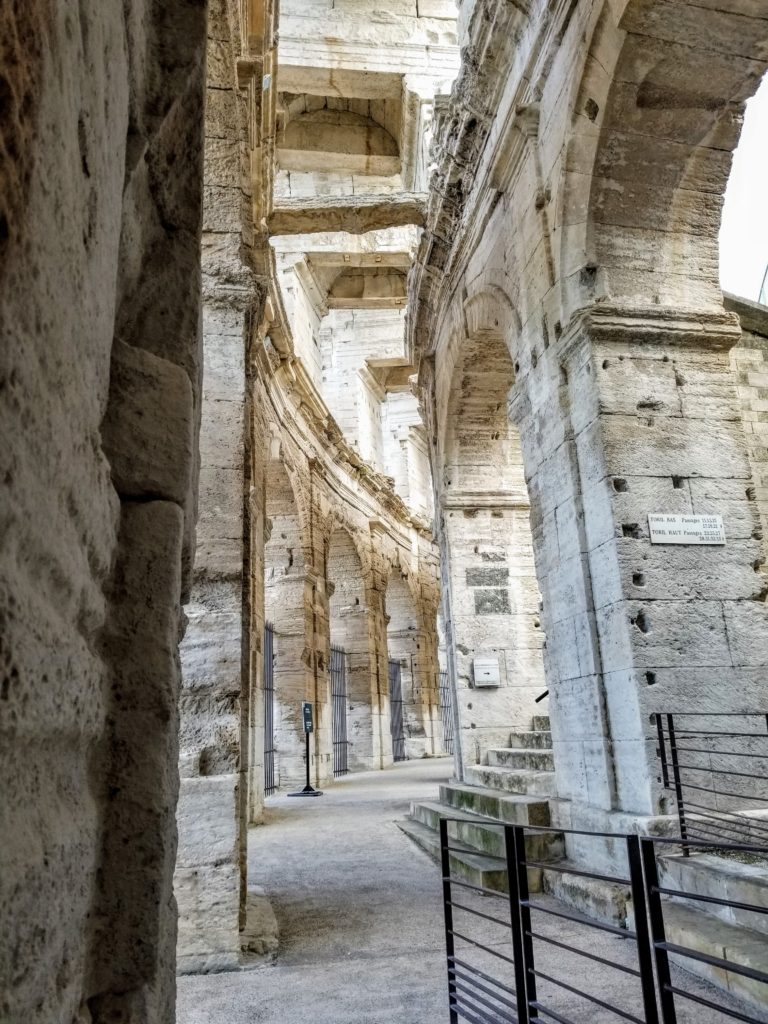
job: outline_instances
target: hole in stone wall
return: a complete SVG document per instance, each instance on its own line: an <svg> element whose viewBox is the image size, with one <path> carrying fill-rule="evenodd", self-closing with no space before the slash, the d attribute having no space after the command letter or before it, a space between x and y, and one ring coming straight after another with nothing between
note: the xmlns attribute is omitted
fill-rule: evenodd
<svg viewBox="0 0 768 1024"><path fill-rule="evenodd" d="M560 366L560 380L562 385L567 385L568 381L568 376L567 372L564 367Z"/></svg>
<svg viewBox="0 0 768 1024"><path fill-rule="evenodd" d="M594 122L599 114L599 107L595 100L591 98L588 98L585 104L584 109L586 115L590 121Z"/></svg>
<svg viewBox="0 0 768 1024"><path fill-rule="evenodd" d="M641 587L645 585L645 580L643 572L636 572L632 574L632 582L634 586Z"/></svg>
<svg viewBox="0 0 768 1024"><path fill-rule="evenodd" d="M630 524L622 524L622 535L629 538L638 539L641 537L638 523L632 523Z"/></svg>
<svg viewBox="0 0 768 1024"><path fill-rule="evenodd" d="M613 478L613 485L615 492L626 492L629 490L628 485L626 479L622 478Z"/></svg>
<svg viewBox="0 0 768 1024"><path fill-rule="evenodd" d="M683 478L679 476L674 476L673 474L672 479L672 484L674 489L681 489L683 484Z"/></svg>
<svg viewBox="0 0 768 1024"><path fill-rule="evenodd" d="M604 359L602 362L602 367L604 370L607 369L610 364L608 359Z"/></svg>
<svg viewBox="0 0 768 1024"><path fill-rule="evenodd" d="M646 684L650 686L655 685L657 681L655 672L650 671L645 672L645 678Z"/></svg>
<svg viewBox="0 0 768 1024"><path fill-rule="evenodd" d="M537 352L533 348L531 358L532 367L535 369L538 363L538 357Z"/></svg>
<svg viewBox="0 0 768 1024"><path fill-rule="evenodd" d="M554 326L554 332L556 339L560 338L562 334L562 326L560 321L557 321Z"/></svg>
<svg viewBox="0 0 768 1024"><path fill-rule="evenodd" d="M634 624L644 633L648 633L650 630L650 621L645 611L641 609L635 619Z"/></svg>
<svg viewBox="0 0 768 1024"><path fill-rule="evenodd" d="M545 351L549 346L548 322L547 320L547 316L543 316L542 321L542 334L544 346Z"/></svg>

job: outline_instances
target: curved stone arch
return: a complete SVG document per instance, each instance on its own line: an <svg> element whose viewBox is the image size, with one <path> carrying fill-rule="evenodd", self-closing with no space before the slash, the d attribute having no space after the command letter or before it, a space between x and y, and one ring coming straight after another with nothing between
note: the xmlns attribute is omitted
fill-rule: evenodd
<svg viewBox="0 0 768 1024"><path fill-rule="evenodd" d="M325 565L328 566L328 554L333 534L338 531L342 531L348 535L356 553L360 565L366 591L373 585L373 571L372 567L373 557L372 542L354 523L349 516L345 515L343 508L335 508L325 526L323 534L323 548Z"/></svg>
<svg viewBox="0 0 768 1024"><path fill-rule="evenodd" d="M617 10L607 2L596 19L584 71L574 90L572 131L559 203L561 230L559 261L564 318L598 295L623 304L650 304L716 310L721 308L717 244L721 205L730 170L731 153L738 142L743 105L756 90L767 65L768 25L765 20L686 3L666 4L659 0L630 0Z"/></svg>
<svg viewBox="0 0 768 1024"><path fill-rule="evenodd" d="M315 558L309 522L317 520L316 510L312 506L309 490L304 486L297 461L304 457L300 454L291 452L283 439L273 436L269 458L266 463L265 476L265 510L268 506L269 498L269 481L270 467L279 466L284 471L290 485L298 516L303 560L307 570L314 566Z"/></svg>

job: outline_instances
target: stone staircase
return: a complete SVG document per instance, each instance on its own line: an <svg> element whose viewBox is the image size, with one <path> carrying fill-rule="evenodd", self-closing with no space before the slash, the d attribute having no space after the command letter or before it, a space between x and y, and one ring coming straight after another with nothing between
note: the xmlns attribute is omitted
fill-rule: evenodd
<svg viewBox="0 0 768 1024"><path fill-rule="evenodd" d="M451 872L473 884L504 892L508 888L502 824L550 825L549 798L554 792L554 768L548 716L534 716L531 730L510 734L510 748L496 748L488 751L486 764L466 768L466 782L440 785L438 802L413 803L408 819L398 823L401 829L424 850L436 859L440 858L439 822L441 818L451 818L448 828L451 845L457 848L451 852ZM562 833L530 834L526 839L527 855L533 860L543 862L559 860L565 855ZM530 891L541 891L543 883L542 868L531 868L528 873Z"/></svg>

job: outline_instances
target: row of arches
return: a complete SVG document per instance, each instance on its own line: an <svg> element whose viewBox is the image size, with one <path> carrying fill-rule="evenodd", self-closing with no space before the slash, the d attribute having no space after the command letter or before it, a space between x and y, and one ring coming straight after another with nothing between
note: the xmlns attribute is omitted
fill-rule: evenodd
<svg viewBox="0 0 768 1024"><path fill-rule="evenodd" d="M400 561L385 562L375 574L372 569L373 549L358 548L347 524L337 523L319 543L322 563L317 571L312 568L316 524L311 510L303 513L284 461L274 457L267 465L265 510L267 534L264 550L264 604L265 642L260 677L264 708L264 789L266 794L303 785L306 763L302 703L309 700L314 706L315 730L311 742L311 771L315 783L322 785L335 775L384 767L396 760L442 753L443 748L437 694L434 609L416 597Z"/></svg>

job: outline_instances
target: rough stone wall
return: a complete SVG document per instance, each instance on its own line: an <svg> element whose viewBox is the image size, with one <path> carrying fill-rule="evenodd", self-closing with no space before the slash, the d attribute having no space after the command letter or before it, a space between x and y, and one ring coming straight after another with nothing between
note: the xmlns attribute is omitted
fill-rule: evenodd
<svg viewBox="0 0 768 1024"><path fill-rule="evenodd" d="M411 281L410 338L417 358L433 443L443 436L439 413L455 362L453 347L481 306L494 316L515 364L509 411L521 439L546 644L545 657L559 793L570 800L575 822L598 824L615 809L652 816L659 808L650 713L656 710L745 709L760 701L759 682L766 659L766 616L758 508L729 351L740 338L735 318L724 312L717 283L716 238L720 204L744 99L754 90L764 69L765 24L740 11L680 5L627 3L619 14L608 5L574 4L545 18L541 6L527 11L490 0L463 4L460 19L466 56L449 105L439 110L435 174L419 257ZM649 543L647 516L650 512L721 513L729 542L725 548L661 548Z"/></svg>
<svg viewBox="0 0 768 1024"><path fill-rule="evenodd" d="M0 692L0 746L4 784L0 827L5 843L1 878L0 1015L6 1021L155 1021L173 1018L176 912L171 883L176 841L178 651L182 597L188 592L194 515L195 437L199 408L199 251L205 6L201 3L102 3L6 5L0 15L0 47L5 84L0 126L4 158L0 172L0 410L3 492L0 531L0 612L3 664Z"/></svg>

